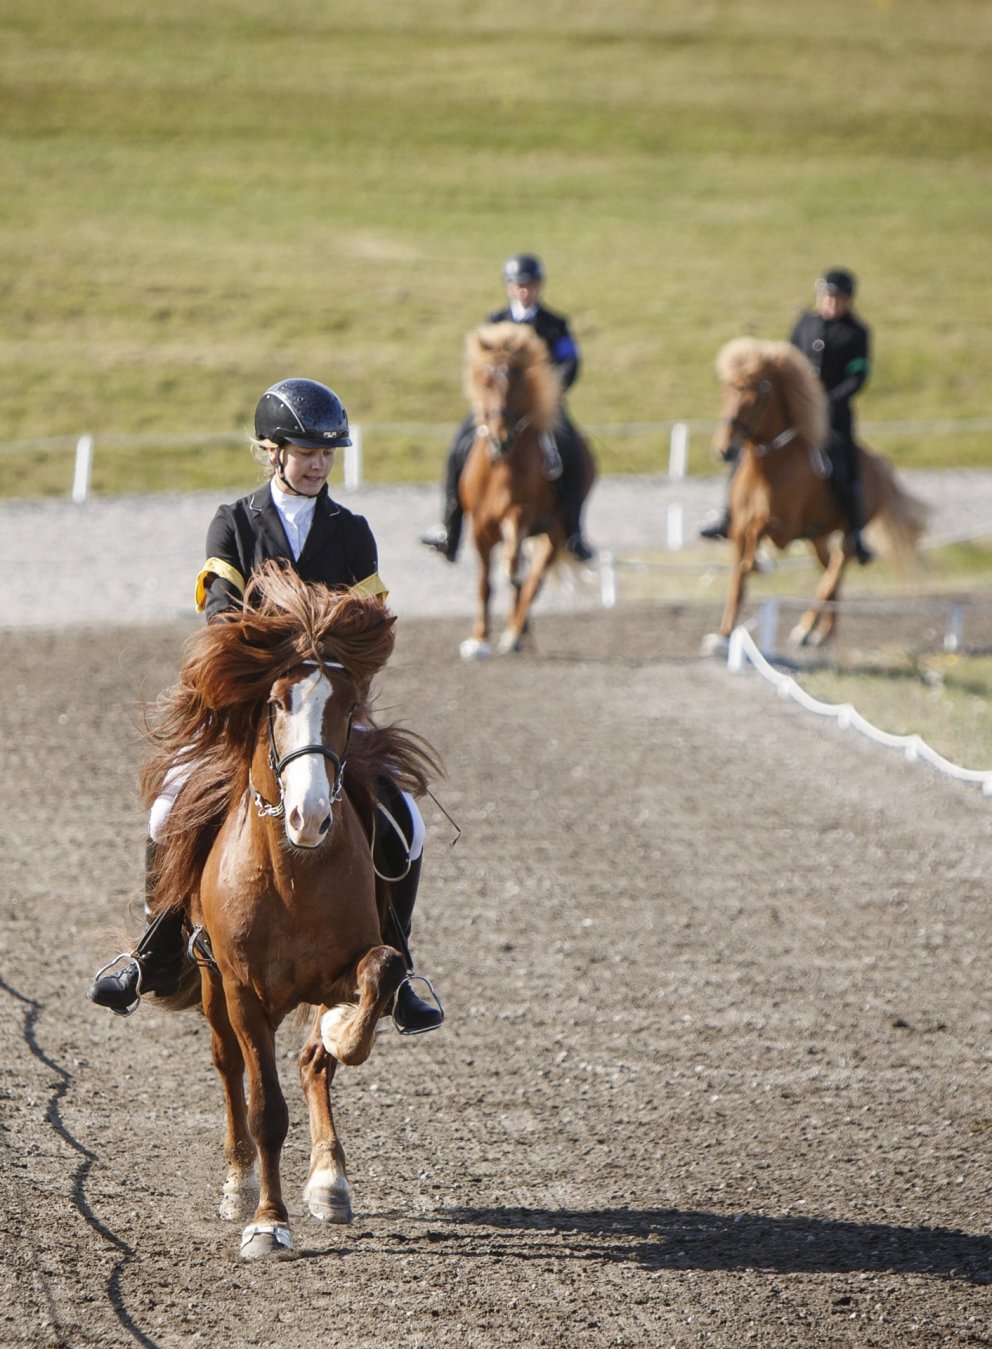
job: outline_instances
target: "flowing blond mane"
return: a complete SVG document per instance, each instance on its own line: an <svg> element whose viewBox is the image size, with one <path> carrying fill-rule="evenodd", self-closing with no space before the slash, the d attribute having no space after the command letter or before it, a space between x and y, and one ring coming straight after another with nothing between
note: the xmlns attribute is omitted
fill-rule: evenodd
<svg viewBox="0 0 992 1349"><path fill-rule="evenodd" d="M561 384L556 370L549 358L546 344L529 324L505 321L481 325L467 334L465 350L464 385L467 398L477 415L481 410L487 370L494 366L506 366L512 382L516 379L520 390L513 409L527 412L533 425L540 432L549 431L554 424L561 398Z"/></svg>
<svg viewBox="0 0 992 1349"><path fill-rule="evenodd" d="M828 408L825 392L806 357L790 343L743 337L728 342L718 353L716 364L717 375L722 384L749 384L766 377L779 389L786 407L788 421L809 445L819 448L827 442L829 431Z"/></svg>

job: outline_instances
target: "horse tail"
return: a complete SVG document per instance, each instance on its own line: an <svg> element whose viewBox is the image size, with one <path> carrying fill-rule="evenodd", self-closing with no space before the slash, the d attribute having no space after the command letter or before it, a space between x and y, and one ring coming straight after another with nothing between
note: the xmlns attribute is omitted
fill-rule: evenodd
<svg viewBox="0 0 992 1349"><path fill-rule="evenodd" d="M866 474L873 478L877 505L871 523L872 534L877 536L882 549L901 570L910 570L920 563L919 542L927 526L931 513L930 505L908 489L900 480L893 465L888 458L874 451L864 450Z"/></svg>

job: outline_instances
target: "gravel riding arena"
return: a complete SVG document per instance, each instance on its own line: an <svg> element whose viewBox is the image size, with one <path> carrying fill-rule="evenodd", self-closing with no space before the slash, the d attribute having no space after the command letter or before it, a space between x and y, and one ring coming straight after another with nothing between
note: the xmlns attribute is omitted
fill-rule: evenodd
<svg viewBox="0 0 992 1349"><path fill-rule="evenodd" d="M428 800L428 845L413 950L446 1002L442 1032L406 1041L387 1028L364 1067L338 1072L334 1097L356 1211L351 1227L318 1225L300 1201L309 1147L292 1027L280 1033L291 1122L283 1168L296 1257L258 1264L238 1259L238 1226L221 1222L223 1108L205 1024L196 1013L164 1015L149 998L129 1021L92 1008L83 991L96 966L139 927L144 821L135 793L141 701L171 682L192 615L137 627L88 622L9 628L3 633L2 764L3 1265L0 1343L11 1346L457 1346L992 1346L989 798L783 702L767 684L697 655L719 612L644 604L564 612L539 604L529 652L473 665L457 660L463 616L402 617L395 656L381 679L380 710L428 736L447 765L436 794L462 833Z"/></svg>

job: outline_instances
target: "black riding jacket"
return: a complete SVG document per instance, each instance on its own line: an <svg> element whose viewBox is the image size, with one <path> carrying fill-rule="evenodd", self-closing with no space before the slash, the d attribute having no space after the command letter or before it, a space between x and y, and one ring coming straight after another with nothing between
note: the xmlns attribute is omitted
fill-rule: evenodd
<svg viewBox="0 0 992 1349"><path fill-rule="evenodd" d="M580 366L580 357L578 345L570 331L568 321L565 317L538 304L534 317L524 321L529 323L546 344L552 361L558 368L562 381L563 390L569 389L577 378ZM520 321L514 319L511 308L507 307L489 315L488 322Z"/></svg>
<svg viewBox="0 0 992 1349"><path fill-rule="evenodd" d="M804 311L795 323L790 339L791 343L806 355L828 395L831 428L850 435L853 422L850 400L861 390L870 375L870 329L849 311L839 318L827 320L814 311Z"/></svg>
<svg viewBox="0 0 992 1349"><path fill-rule="evenodd" d="M277 559L292 567L304 581L322 583L331 588L355 585L378 571L377 545L366 519L351 512L330 498L326 485L317 496L313 519L299 559L295 559L268 484L230 505L220 505L208 529L206 544L207 559L219 559L233 568L247 582L253 572L264 560ZM215 573L207 578L205 611L208 623L224 611L241 607L241 597L235 584Z"/></svg>

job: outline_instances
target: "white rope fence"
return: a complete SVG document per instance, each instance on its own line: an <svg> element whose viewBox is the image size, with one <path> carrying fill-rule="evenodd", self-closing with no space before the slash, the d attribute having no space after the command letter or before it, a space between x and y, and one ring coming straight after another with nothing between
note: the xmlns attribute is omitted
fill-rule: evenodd
<svg viewBox="0 0 992 1349"><path fill-rule="evenodd" d="M746 628L740 625L730 635L727 657L727 668L732 673L741 673L748 661L761 676L774 686L781 697L793 700L806 710L820 716L833 718L841 729L855 729L876 743L902 751L907 762L926 762L942 773L960 782L978 784L986 797L992 797L992 771L964 769L943 757L917 735L896 735L881 730L870 723L850 704L827 704L812 697L792 677L777 670L767 661Z"/></svg>

